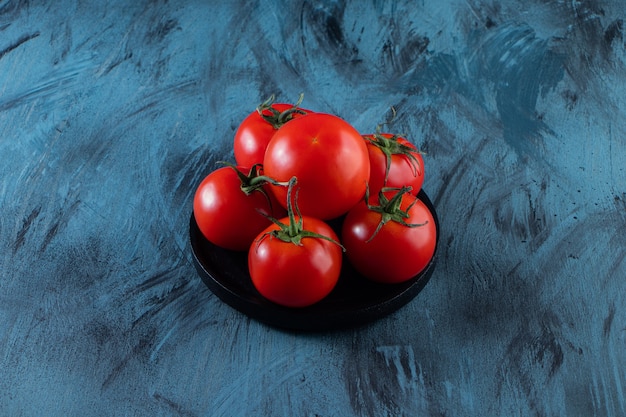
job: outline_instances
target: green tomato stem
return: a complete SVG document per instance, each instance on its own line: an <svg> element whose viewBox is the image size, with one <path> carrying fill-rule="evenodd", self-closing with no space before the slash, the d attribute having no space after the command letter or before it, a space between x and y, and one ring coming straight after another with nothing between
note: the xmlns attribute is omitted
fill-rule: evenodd
<svg viewBox="0 0 626 417"><path fill-rule="evenodd" d="M283 126L283 125L294 118L294 114L307 114L304 110L300 109L299 106L303 100L304 94L301 93L298 100L292 107L281 112L272 107L275 99L274 95L271 96L257 107L258 114L276 130ZM264 112L270 111L269 115Z"/></svg>
<svg viewBox="0 0 626 417"><path fill-rule="evenodd" d="M298 189L292 202L292 194L298 179L294 176L288 181L287 202L288 224L285 224L278 220L270 217L270 220L279 227L279 229L267 232L259 242L268 235L287 243L292 243L301 247L303 238L318 238L326 240L338 245L345 253L345 248L337 241L329 237L313 232L304 229L303 218L297 205ZM296 215L298 218L296 221Z"/></svg>
<svg viewBox="0 0 626 417"><path fill-rule="evenodd" d="M366 187L366 192L365 199L368 209L381 215L381 219L378 224L375 230L365 243L370 242L379 232L385 224L391 221L410 228L425 226L429 222L419 223L407 223L406 220L410 217L409 212L413 206L418 202L416 197L405 210L401 209L402 197L413 189L410 185L400 188L385 187L379 191L379 206L369 204L369 189ZM386 197L385 192L397 191L390 200Z"/></svg>
<svg viewBox="0 0 626 417"><path fill-rule="evenodd" d="M226 161L218 162L229 167L235 171L241 182L241 190L247 195L249 195L256 191L259 191L266 194L263 186L268 183L277 186L287 186L288 183L278 181L268 176L260 174L262 170L262 164L256 164L252 166L247 174L240 171L236 165Z"/></svg>

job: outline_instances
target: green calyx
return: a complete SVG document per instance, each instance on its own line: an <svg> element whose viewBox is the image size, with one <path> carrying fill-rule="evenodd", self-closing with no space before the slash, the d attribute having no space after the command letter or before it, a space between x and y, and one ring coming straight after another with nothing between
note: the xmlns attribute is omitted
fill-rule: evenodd
<svg viewBox="0 0 626 417"><path fill-rule="evenodd" d="M264 237L268 236L279 239L284 242L288 243L292 243L298 246L302 246L302 239L307 238L320 238L331 242L341 247L345 253L345 248L337 241L329 237L313 232L304 229L303 224L303 220L297 204L297 199L298 193L296 190L295 214L292 202L292 195L293 189L297 181L295 176L290 179L288 184L287 201L287 208L289 223L285 224L278 220L270 217L270 220L279 227L279 229L267 232Z"/></svg>
<svg viewBox="0 0 626 417"><path fill-rule="evenodd" d="M259 105L256 110L265 121L272 125L274 129L278 129L293 118L295 114L300 114L302 115L307 114L304 110L300 109L299 106L303 100L304 94L301 93L297 102L292 107L281 112L271 106L274 104L275 96L271 95L268 99Z"/></svg>
<svg viewBox="0 0 626 417"><path fill-rule="evenodd" d="M398 139L402 137L401 135L395 134L390 137L383 136L380 132L380 126L379 126L376 133L371 137L364 138L370 143L380 149L385 156L386 163L385 176L385 183L386 183L391 165L393 155L401 155L405 157L411 165L414 177L422 174L422 167L420 161L415 157L414 153L422 153L414 148L398 142Z"/></svg>
<svg viewBox="0 0 626 417"><path fill-rule="evenodd" d="M240 188L243 193L247 195L250 195L255 192L260 192L265 198L270 209L273 211L272 202L264 186L269 183L273 185L282 186L286 185L285 183L277 181L270 177L261 174L262 170L262 164L256 164L252 166L247 174L240 171L237 166L231 163L223 161L220 161L220 163L229 167L235 171L241 183Z"/></svg>
<svg viewBox="0 0 626 417"><path fill-rule="evenodd" d="M272 178L264 175L262 175L262 164L256 164L252 166L247 174L240 171L237 166L229 162L224 161L220 161L220 163L229 167L234 170L241 182L241 190L247 195L249 195L256 191L260 191L269 199L265 190L263 187L268 183L274 185L283 186L288 185L283 182L279 182Z"/></svg>
<svg viewBox="0 0 626 417"><path fill-rule="evenodd" d="M365 242L369 242L375 237L385 224L391 221L411 228L425 226L429 222L419 223L407 223L406 220L410 217L409 212L413 206L418 202L416 197L404 211L401 206L403 196L412 190L412 186L406 186L401 188L386 187L380 190L378 198L379 200L379 206L369 204L369 188L366 189L365 200L368 209L381 215L381 219L371 237ZM397 191L390 199L384 194L390 191Z"/></svg>

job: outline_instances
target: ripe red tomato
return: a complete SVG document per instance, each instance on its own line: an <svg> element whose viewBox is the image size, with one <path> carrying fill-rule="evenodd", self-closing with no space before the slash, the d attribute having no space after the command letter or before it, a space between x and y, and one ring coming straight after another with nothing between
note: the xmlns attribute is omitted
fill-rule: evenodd
<svg viewBox="0 0 626 417"><path fill-rule="evenodd" d="M262 182L254 184L260 173L257 167L253 168L247 177L242 172L245 168L237 167L222 167L210 173L201 183L197 189L194 198L193 209L196 222L200 230L206 239L218 246L231 250L242 251L248 250L252 242L259 232L266 228L272 222L264 215L276 218L284 217L286 212L267 189L267 184Z"/></svg>
<svg viewBox="0 0 626 417"><path fill-rule="evenodd" d="M277 103L273 103L273 96L267 101L258 106L256 110L248 115L239 126L234 137L234 156L237 164L243 166L250 166L263 163L264 154L268 143L276 131L287 122L310 112L311 111L298 107L302 98L302 95L300 99L296 104Z"/></svg>
<svg viewBox="0 0 626 417"><path fill-rule="evenodd" d="M406 186L412 186L412 195L417 195L422 187L424 179L424 162L421 154L414 145L403 137L386 133L378 133L363 136L366 141L371 165L371 171L369 181L369 191L375 196L384 187L400 188Z"/></svg>
<svg viewBox="0 0 626 417"><path fill-rule="evenodd" d="M436 225L432 214L426 205L404 188L400 191L386 192L379 198L374 198L376 205L369 205L364 201L352 209L345 218L342 227L342 243L346 250L346 254L351 263L358 272L371 280L383 283L397 283L406 281L423 271L433 257L437 239Z"/></svg>
<svg viewBox="0 0 626 417"><path fill-rule="evenodd" d="M262 296L278 304L289 307L306 307L318 302L328 295L333 289L338 281L342 263L342 248L334 231L323 221L315 218L294 216L295 222L300 222L303 230L325 236L333 240L334 242L315 236L303 236L299 244L292 241L284 241L272 234L282 229L279 225L273 224L261 233L250 246L248 257L248 267L253 284ZM288 224L289 218L279 220L284 224Z"/></svg>
<svg viewBox="0 0 626 417"><path fill-rule="evenodd" d="M370 173L370 164L366 144L359 132L347 122L334 115L319 113L311 113L293 120L276 131L267 148L263 164L266 175L282 182L288 181L292 176L297 177L299 187L298 204L302 214L327 220L341 216L362 199L365 192ZM281 204L286 205L287 188L271 186L272 190Z"/></svg>

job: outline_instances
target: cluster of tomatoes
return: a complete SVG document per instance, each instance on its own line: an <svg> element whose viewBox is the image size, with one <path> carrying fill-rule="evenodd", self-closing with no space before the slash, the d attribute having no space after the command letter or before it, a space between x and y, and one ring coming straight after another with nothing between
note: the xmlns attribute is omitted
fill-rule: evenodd
<svg viewBox="0 0 626 417"><path fill-rule="evenodd" d="M291 307L309 306L325 298L338 282L343 262L348 261L362 276L377 282L392 284L410 280L426 267L435 253L436 228L432 213L417 196L424 181L423 156L412 143L398 135L379 132L363 135L337 115L312 111L299 107L302 95L296 104L275 103L272 98L260 105L241 122L234 136L235 165L227 163L209 174L198 187L194 199L194 218L204 237L217 246L234 251L248 251L248 268L252 282L261 295L278 304Z"/></svg>

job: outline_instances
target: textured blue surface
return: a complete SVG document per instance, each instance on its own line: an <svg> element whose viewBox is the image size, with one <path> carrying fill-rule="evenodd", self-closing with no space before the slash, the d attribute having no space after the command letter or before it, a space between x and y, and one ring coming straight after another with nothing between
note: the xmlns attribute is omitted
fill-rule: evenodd
<svg viewBox="0 0 626 417"><path fill-rule="evenodd" d="M0 416L422 416L626 416L626 68L625 3L621 1L383 1L60 1L0 1L0 267ZM442 228L438 266L426 289L400 312L364 328L331 334L301 335L274 330L250 320L223 304L202 284L193 267L188 240L188 223L194 189L219 159L228 158L235 126L262 100L274 93L283 101L294 101L302 91L306 108L338 114L366 133L388 117L391 105L399 112L394 126L427 152L425 189L436 204Z"/></svg>

